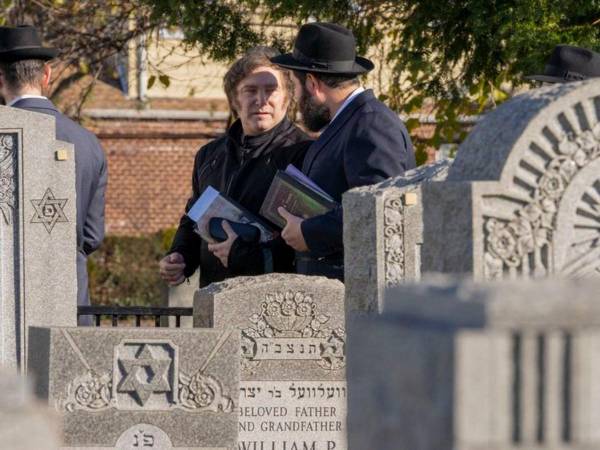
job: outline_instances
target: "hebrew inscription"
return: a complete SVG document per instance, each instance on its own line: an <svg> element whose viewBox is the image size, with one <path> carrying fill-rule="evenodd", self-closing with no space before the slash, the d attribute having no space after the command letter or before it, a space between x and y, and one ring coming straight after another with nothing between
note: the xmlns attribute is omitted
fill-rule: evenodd
<svg viewBox="0 0 600 450"><path fill-rule="evenodd" d="M116 448L120 450L136 450L145 448L152 449L163 449L167 450L173 448L171 441L167 434L162 430L155 426L147 424L138 424L125 431L119 438L116 444Z"/></svg>
<svg viewBox="0 0 600 450"><path fill-rule="evenodd" d="M5 133L0 135L0 211L5 224L10 226L13 222L13 218L15 203L15 183L14 178L16 162L16 150L18 143L18 137L17 133Z"/></svg>
<svg viewBox="0 0 600 450"><path fill-rule="evenodd" d="M264 360L302 360L313 361L325 370L338 370L345 367L345 331L341 326L331 330L327 325L331 317L319 313L317 306L311 297L300 292L287 291L273 294L267 294L266 301L262 303L260 312L252 315L249 319L253 326L242 330L242 369L249 372Z"/></svg>
<svg viewBox="0 0 600 450"><path fill-rule="evenodd" d="M47 188L42 198L40 199L32 199L31 202L35 210L34 216L33 216L30 223L42 223L49 235L51 233L56 223L68 221L63 209L69 199L57 199L50 188Z"/></svg>
<svg viewBox="0 0 600 450"><path fill-rule="evenodd" d="M313 381L247 381L242 383L240 390L240 416L238 446L239 450L282 449L346 450L347 446L346 439L346 382L340 381L319 382Z"/></svg>

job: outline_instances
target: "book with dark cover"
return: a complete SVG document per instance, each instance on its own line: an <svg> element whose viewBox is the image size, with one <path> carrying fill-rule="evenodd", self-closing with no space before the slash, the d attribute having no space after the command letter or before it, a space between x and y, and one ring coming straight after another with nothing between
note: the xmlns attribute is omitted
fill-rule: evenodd
<svg viewBox="0 0 600 450"><path fill-rule="evenodd" d="M286 221L277 211L278 207L283 207L292 214L306 219L323 214L337 207L338 203L334 201L331 197L311 181L310 184L294 173L299 172L296 168L291 169L289 168L284 171L278 171L275 176L263 203L260 210L260 214L267 219L282 228L286 226Z"/></svg>
<svg viewBox="0 0 600 450"><path fill-rule="evenodd" d="M250 224L256 226L260 231L260 242L267 242L275 237L275 232L266 222L250 212L234 201L221 194L220 192L209 186L205 190L187 213L187 216L196 223L195 230L204 240L210 243L215 243L218 241L211 236L209 228L210 219L216 217L229 220L229 221Z"/></svg>
<svg viewBox="0 0 600 450"><path fill-rule="evenodd" d="M227 241L228 237L227 232L223 226L223 222L226 221L235 233L242 241L250 243L256 243L260 242L260 229L257 227L248 223L235 222L217 217L214 217L209 220L208 230L212 238L219 242Z"/></svg>

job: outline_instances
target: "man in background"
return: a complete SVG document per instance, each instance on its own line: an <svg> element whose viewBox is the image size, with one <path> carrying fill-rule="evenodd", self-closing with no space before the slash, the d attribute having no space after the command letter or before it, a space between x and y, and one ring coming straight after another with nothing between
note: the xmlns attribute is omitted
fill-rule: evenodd
<svg viewBox="0 0 600 450"><path fill-rule="evenodd" d="M534 75L525 77L526 79L548 83L565 83L575 81L579 81L600 76L600 54L585 48L567 45L557 45L554 49L547 62L545 68L544 73L540 75Z"/></svg>
<svg viewBox="0 0 600 450"><path fill-rule="evenodd" d="M104 237L104 220L105 192L107 181L107 167L105 155L96 137L92 134L58 111L51 101L43 95L49 84L52 72L48 62L56 56L57 50L43 47L35 28L28 26L0 27L0 95L9 106L53 116L56 120L56 138L74 145L75 153L77 209L77 249L78 305L89 305L87 266L87 256L99 247Z"/></svg>
<svg viewBox="0 0 600 450"><path fill-rule="evenodd" d="M397 115L375 97L372 90L366 90L360 86L358 76L369 72L375 66L367 59L356 55L356 42L351 31L339 25L327 23L309 23L300 28L292 53L272 58L272 62L293 71L298 83L299 107L305 126L312 131L322 131L321 135L309 148L301 170L336 201L341 203L343 193L354 187L374 184L401 174L416 166L413 147L406 128ZM304 220L280 208L279 212L288 222L281 235L297 252L296 269L299 274L320 275L343 280L343 210L339 207L325 214Z"/></svg>

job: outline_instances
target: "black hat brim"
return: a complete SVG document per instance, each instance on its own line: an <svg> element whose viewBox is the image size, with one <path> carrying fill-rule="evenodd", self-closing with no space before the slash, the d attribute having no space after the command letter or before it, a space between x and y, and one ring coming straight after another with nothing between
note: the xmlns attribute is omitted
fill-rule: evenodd
<svg viewBox="0 0 600 450"><path fill-rule="evenodd" d="M58 55L58 51L54 48L36 47L29 48L13 49L8 51L0 52L0 61L10 62L14 62L22 60L34 59L45 60L45 61L53 59Z"/></svg>
<svg viewBox="0 0 600 450"><path fill-rule="evenodd" d="M532 75L528 76L525 76L524 78L531 81L537 81L551 83L565 83L574 80L568 80L564 79L566 78L547 75Z"/></svg>
<svg viewBox="0 0 600 450"><path fill-rule="evenodd" d="M367 73L374 68L374 64L368 59L358 56L356 57L352 68L343 71L327 68L318 67L309 63L305 63L298 60L290 53L287 54L279 55L270 59L272 63L284 68L304 72L309 72L329 74L350 75L358 75Z"/></svg>

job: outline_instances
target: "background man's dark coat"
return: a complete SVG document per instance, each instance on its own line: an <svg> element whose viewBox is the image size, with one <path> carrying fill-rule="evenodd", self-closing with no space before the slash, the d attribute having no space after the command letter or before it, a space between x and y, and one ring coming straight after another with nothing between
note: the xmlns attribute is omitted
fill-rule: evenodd
<svg viewBox="0 0 600 450"><path fill-rule="evenodd" d="M58 111L50 100L38 98L25 98L15 102L14 107L53 116L56 120L56 138L74 145L75 152L77 221L76 225L77 233L77 245L78 305L90 305L88 289L87 256L99 247L104 237L104 221L105 193L107 182L107 165L105 155L97 138L92 134Z"/></svg>
<svg viewBox="0 0 600 450"><path fill-rule="evenodd" d="M354 98L340 113L309 148L303 164L303 172L341 204L342 194L351 188L378 183L388 178L402 174L404 171L415 167L415 160L413 148L407 129L395 113L374 97L372 90L366 90ZM302 221L302 232L310 252L298 255L297 270L300 274L321 275L343 279L343 232L342 211L341 207L326 214Z"/></svg>

